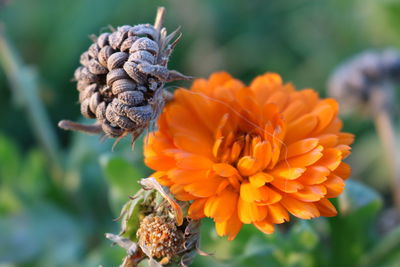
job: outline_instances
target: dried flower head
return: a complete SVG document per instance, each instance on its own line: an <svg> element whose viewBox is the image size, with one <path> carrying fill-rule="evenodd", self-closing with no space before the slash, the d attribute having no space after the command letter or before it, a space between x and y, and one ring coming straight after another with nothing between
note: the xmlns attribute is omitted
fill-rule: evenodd
<svg viewBox="0 0 400 267"><path fill-rule="evenodd" d="M124 25L109 33L105 32L97 37L93 36L93 43L86 52L82 54L80 60L81 66L77 68L74 75L79 93L79 99L82 115L88 118L96 119L96 124L88 126L66 121L60 122L60 127L65 129L80 130L93 133L103 132L107 137L120 138L132 133L133 142L152 121L157 118L164 104L164 82L190 78L178 72L167 69L168 59L181 36L176 37L178 30L167 36L166 29L162 27L164 12L164 8L159 8L154 26L149 24L144 24L133 26Z"/></svg>
<svg viewBox="0 0 400 267"><path fill-rule="evenodd" d="M400 53L398 50L388 49L381 51L365 51L351 58L339 66L332 75L329 82L329 94L340 102L342 106L342 111L351 112L359 109L370 114L378 112L382 109L386 109L390 110L394 105L393 101L395 92L394 88L392 84L400 82Z"/></svg>
<svg viewBox="0 0 400 267"><path fill-rule="evenodd" d="M170 258L177 254L182 250L183 244L183 232L178 230L176 226L176 222L167 216L157 216L150 214L141 221L139 230L137 231L137 235L139 239L138 243L141 247L146 249L147 254L154 258L158 258L161 259L165 257Z"/></svg>
<svg viewBox="0 0 400 267"><path fill-rule="evenodd" d="M215 219L217 234L233 239L241 229L243 223L252 224L265 233L273 233L274 225L289 221L289 213L304 220L322 216L334 216L338 212L328 199L337 197L344 190L344 180L349 177L350 167L341 161L350 154L350 145L353 141L353 135L341 132L342 122L337 116L338 106L334 99L320 99L317 93L311 89L296 91L292 84L284 84L279 75L270 73L257 77L248 87L226 73L215 73L207 80L199 79L194 82L190 90L180 89L175 91L174 100L168 103L158 121L158 131L149 134L145 150L145 161L148 166L156 171L153 175L162 185L167 186L177 199L191 204L187 214L194 219L209 217Z"/></svg>
<svg viewBox="0 0 400 267"><path fill-rule="evenodd" d="M166 264L177 264L180 266L186 266L192 262L195 255L202 252L198 251L199 239L199 234L200 222L183 216L182 208L170 194L153 178L147 178L141 180L142 189L125 204L120 217L122 224L120 235L107 234L106 237L125 249L127 251L127 255L122 266L127 267L134 266L145 258L149 259L149 266L160 266Z"/></svg>

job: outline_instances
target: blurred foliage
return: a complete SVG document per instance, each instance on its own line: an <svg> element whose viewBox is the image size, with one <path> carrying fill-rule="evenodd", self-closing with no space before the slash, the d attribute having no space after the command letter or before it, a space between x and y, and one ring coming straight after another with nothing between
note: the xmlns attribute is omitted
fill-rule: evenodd
<svg viewBox="0 0 400 267"><path fill-rule="evenodd" d="M137 180L152 173L142 163L141 139L132 153L129 140L124 140L112 151L112 140L102 143L97 137L74 133L63 132L54 126L61 119L80 119L75 84L70 82L80 54L90 44L89 35L105 31L108 26L152 22L157 5L167 6L166 27L171 30L181 24L183 37L171 59L171 67L193 76L208 76L211 72L224 69L246 82L266 71L279 72L285 80L294 82L298 88L314 87L324 96L327 78L336 65L350 56L365 49L400 47L400 0L290 0L274 1L252 0L189 1L169 0L74 0L66 1L44 0L0 0L0 36L6 36L20 64L13 81L6 69L5 58L0 58L0 229L0 266L117 266L125 253L121 249L114 247L103 237L105 232L117 232L118 224L113 222L126 199L138 189ZM218 237L210 220L205 220L202 229L202 250L213 254L208 257L197 256L194 266L393 266L400 261L400 227L384 234L378 230L379 218L391 205L388 177L380 146L370 119L357 116L345 118L345 129L358 135L350 162L354 170L353 181L347 182L346 193L336 201L341 214L334 218L292 222L289 227L277 228L275 235L263 235L253 227L246 226L233 243ZM56 173L52 165L53 159L43 144L46 137L41 135L29 112L29 105L39 105L45 112L44 125L56 133L56 144L60 144L61 151L55 151L60 170ZM15 89L16 83L28 85L28 93L23 101Z"/></svg>

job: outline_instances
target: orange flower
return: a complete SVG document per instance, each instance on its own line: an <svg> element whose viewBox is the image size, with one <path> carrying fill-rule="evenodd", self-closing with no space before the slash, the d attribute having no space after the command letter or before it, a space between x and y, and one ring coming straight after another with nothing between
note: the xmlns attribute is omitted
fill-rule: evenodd
<svg viewBox="0 0 400 267"><path fill-rule="evenodd" d="M328 199L337 197L344 190L344 180L349 177L350 167L341 161L350 154L350 145L353 141L353 135L341 132L342 122L337 116L339 104L333 99L320 99L317 93L311 89L296 91L292 84L283 84L280 75L270 73L257 77L248 87L226 73L215 73L208 80L198 79L193 84L191 90L179 89L174 92L174 100L166 106L158 122L158 131L150 134L145 149L145 161L148 166L157 171L152 175L163 185L168 187L178 200L192 202L188 212L189 216L195 219L210 217L215 220L217 233L221 236L226 235L231 240L236 236L243 224L253 224L261 231L268 234L274 232L274 225L289 221L289 213L304 220L322 216L334 216L338 212Z"/></svg>

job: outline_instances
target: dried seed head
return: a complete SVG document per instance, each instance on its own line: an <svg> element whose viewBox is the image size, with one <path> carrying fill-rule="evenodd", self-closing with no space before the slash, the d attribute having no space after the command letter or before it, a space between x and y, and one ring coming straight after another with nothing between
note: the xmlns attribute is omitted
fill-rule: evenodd
<svg viewBox="0 0 400 267"><path fill-rule="evenodd" d="M394 92L392 83L400 82L400 52L396 50L388 49L383 51L367 51L359 54L345 62L337 68L331 77L329 83L329 94L338 99L342 107L342 111L351 112L358 108L372 114L383 108L386 109L393 107Z"/></svg>
<svg viewBox="0 0 400 267"><path fill-rule="evenodd" d="M138 243L141 248L145 251L145 253L151 257L158 259L167 258L171 258L176 255L183 250L184 234L181 230L177 229L175 222L167 216L156 216L152 214L147 216L142 220L138 232L137 230Z"/></svg>
<svg viewBox="0 0 400 267"><path fill-rule="evenodd" d="M80 58L81 65L77 69L74 75L78 88L82 115L88 118L94 118L99 127L107 137L118 138L131 133L134 141L143 130L148 127L151 121L157 118L164 104L163 93L157 93L162 92L165 82L191 78L178 72L168 70L167 66L168 60L176 43L180 36L173 42L178 32L167 35L166 29L162 27L164 8L159 8L155 25L144 24L133 26L124 25L109 33L103 33L94 39L88 50L83 53ZM77 130L71 125L76 125L64 120L59 126L69 130ZM86 129L83 124L79 130ZM91 133L93 127L87 126ZM125 106L121 113L121 105Z"/></svg>
<svg viewBox="0 0 400 267"><path fill-rule="evenodd" d="M119 235L107 234L106 237L125 249L127 252L127 259L133 260L134 258L138 262L145 258L149 258L149 266L160 266L166 264L170 265L188 266L197 254L204 255L199 249L200 229L200 221L184 217L183 211L187 209L186 203L179 203L152 177L140 180L142 189L138 192L124 205L119 218L121 221L121 231ZM126 267L135 265L121 265Z"/></svg>

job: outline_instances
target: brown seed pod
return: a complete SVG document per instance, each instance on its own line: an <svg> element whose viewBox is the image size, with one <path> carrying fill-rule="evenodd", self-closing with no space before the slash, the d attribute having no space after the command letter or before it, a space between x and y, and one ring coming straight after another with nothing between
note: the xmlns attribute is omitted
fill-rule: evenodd
<svg viewBox="0 0 400 267"><path fill-rule="evenodd" d="M159 8L154 25L144 24L133 26L121 26L109 33L103 33L97 37L92 37L93 41L88 50L83 53L80 58L80 65L75 72L74 77L77 82L77 88L79 92L79 101L81 105L81 112L84 117L97 119L94 125L83 125L66 121L60 121L59 127L69 130L78 130L92 133L97 132L118 140L128 134L132 134L132 142L157 118L164 105L163 92L164 84L169 81L190 79L191 78L176 71L167 70L168 59L180 37L177 30L168 35L166 29L162 27L165 8Z"/></svg>
<svg viewBox="0 0 400 267"><path fill-rule="evenodd" d="M141 222L137 235L139 239L139 246L146 249L147 254L154 258L161 259L165 257L170 258L176 255L183 250L184 235L182 231L177 229L176 225L174 220L166 216L157 216L152 214L145 217Z"/></svg>

